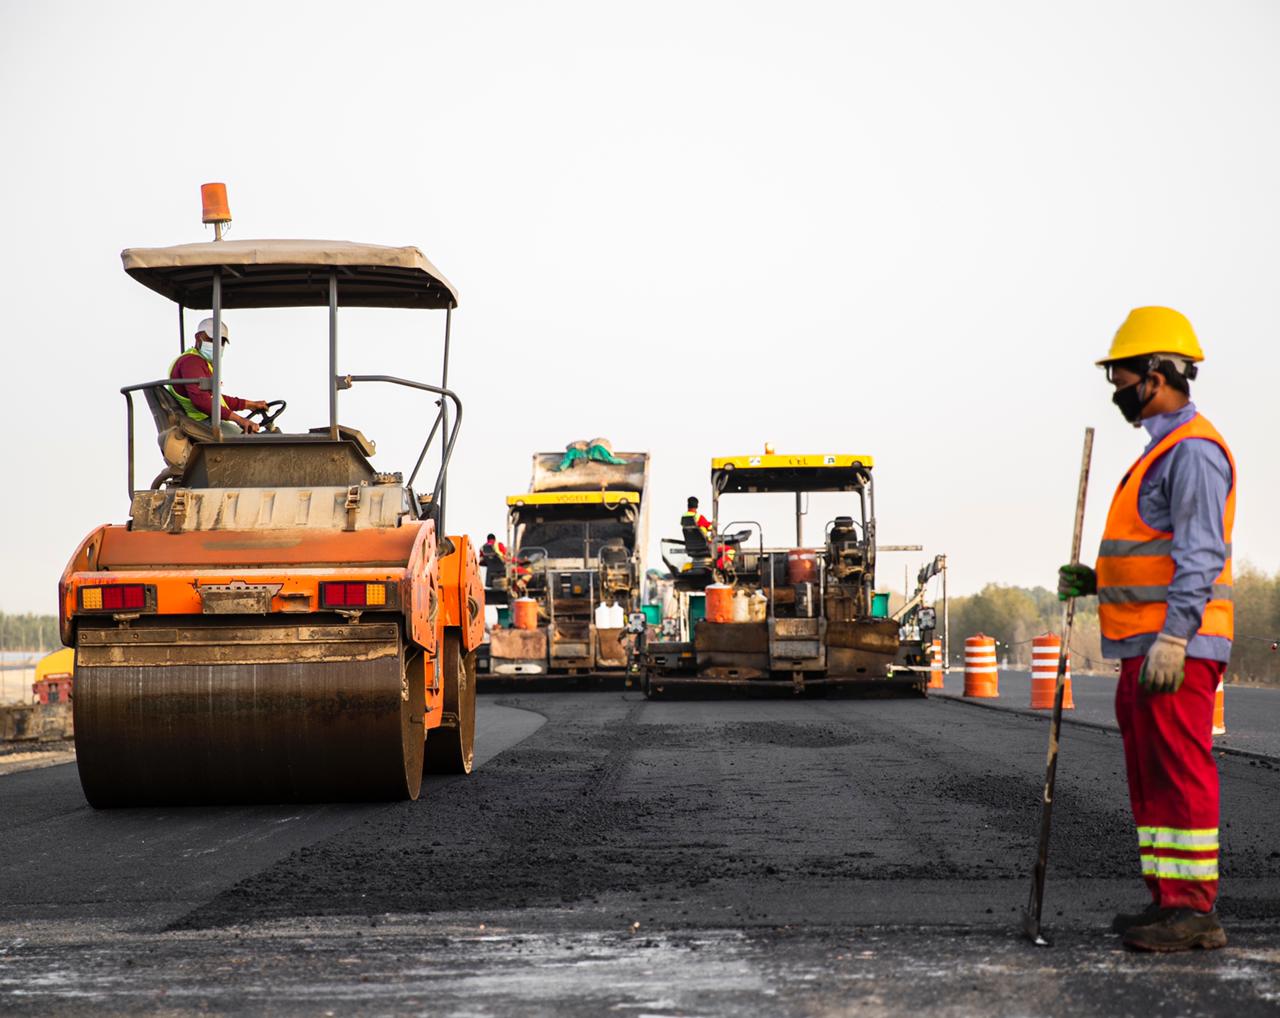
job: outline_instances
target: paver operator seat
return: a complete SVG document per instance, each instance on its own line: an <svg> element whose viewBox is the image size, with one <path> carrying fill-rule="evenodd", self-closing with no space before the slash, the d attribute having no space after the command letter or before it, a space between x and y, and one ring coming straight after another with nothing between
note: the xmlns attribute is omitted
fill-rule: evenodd
<svg viewBox="0 0 1280 1018"><path fill-rule="evenodd" d="M711 546L701 528L695 525L683 526L683 539L663 539L661 543L663 560L671 574L677 590L700 592L716 580ZM750 535L749 529L723 535L719 543L737 560L743 543ZM678 565L671 560L669 553L681 553L688 558L688 562Z"/></svg>

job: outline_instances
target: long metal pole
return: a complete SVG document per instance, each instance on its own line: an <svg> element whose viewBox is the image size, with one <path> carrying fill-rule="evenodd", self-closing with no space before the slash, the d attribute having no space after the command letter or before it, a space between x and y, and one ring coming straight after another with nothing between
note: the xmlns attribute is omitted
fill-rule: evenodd
<svg viewBox="0 0 1280 1018"><path fill-rule="evenodd" d="M1041 930L1041 920L1051 827L1052 808L1059 751L1066 669L1075 610L1075 598L1068 598L1063 608L1061 641L1048 750L1037 856L1027 908L1023 915L1023 931L1037 946L1049 946ZM1094 432L1091 426L1085 432L1070 561L1074 564L1079 562L1081 541Z"/></svg>
<svg viewBox="0 0 1280 1018"><path fill-rule="evenodd" d="M451 326L452 308L446 308L446 316L441 388L447 389L451 340ZM436 508L437 525L440 529L440 535L444 533L444 515L447 487L447 472L441 483L440 505ZM449 418L447 402L442 400L441 406L442 414L442 458L449 443Z"/></svg>
<svg viewBox="0 0 1280 1018"><path fill-rule="evenodd" d="M339 436L337 403L338 395L337 368L337 319L338 299L337 272L331 272L329 278L329 433L330 441L337 441Z"/></svg>
<svg viewBox="0 0 1280 1018"><path fill-rule="evenodd" d="M803 547L803 521L801 508L802 502L802 496L800 491L796 491L795 496L796 538L796 548Z"/></svg>
<svg viewBox="0 0 1280 1018"><path fill-rule="evenodd" d="M185 331L184 308L180 300L177 304L178 311L179 343L179 355L181 356L185 349Z"/></svg>
<svg viewBox="0 0 1280 1018"><path fill-rule="evenodd" d="M221 355L222 271L220 267L215 267L213 276L212 297L212 325L213 335L210 339L213 351L212 366L213 382L211 416L214 440L220 442L222 438L221 422L222 418Z"/></svg>
<svg viewBox="0 0 1280 1018"><path fill-rule="evenodd" d="M943 648L944 674L949 674L950 669L949 614L949 603L947 581L947 564L944 556L942 567L943 626Z"/></svg>

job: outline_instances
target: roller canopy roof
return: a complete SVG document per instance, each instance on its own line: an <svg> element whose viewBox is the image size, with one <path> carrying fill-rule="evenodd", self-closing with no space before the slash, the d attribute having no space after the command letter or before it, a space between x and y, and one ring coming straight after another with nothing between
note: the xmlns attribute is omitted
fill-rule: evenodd
<svg viewBox="0 0 1280 1018"><path fill-rule="evenodd" d="M190 244L161 248L130 248L120 254L126 272L151 289L191 309L211 308L213 269L222 266L222 306L228 309L269 307L327 306L329 272L337 269L339 306L441 309L457 306L457 295L453 287L416 247L395 247L339 241L309 240L238 240Z"/></svg>

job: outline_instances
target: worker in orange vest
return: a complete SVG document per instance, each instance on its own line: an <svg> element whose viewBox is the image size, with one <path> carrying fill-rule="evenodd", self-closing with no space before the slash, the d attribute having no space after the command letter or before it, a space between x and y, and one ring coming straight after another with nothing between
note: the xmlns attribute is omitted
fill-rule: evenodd
<svg viewBox="0 0 1280 1018"><path fill-rule="evenodd" d="M1104 656L1122 660L1116 700L1144 878L1152 896L1151 904L1139 913L1117 915L1112 926L1130 949L1164 952L1223 947L1227 940L1214 909L1218 893L1219 781L1212 750L1212 720L1215 692L1229 658L1233 637L1231 544L1236 495L1236 466L1227 443L1190 400L1190 384L1204 355L1189 321L1172 308L1146 307L1133 310L1117 332L1108 356L1099 361L1115 391L1112 399L1128 422L1147 431L1149 443L1118 485L1107 518L1095 569L1072 564L1059 569L1060 598L1097 594Z"/></svg>

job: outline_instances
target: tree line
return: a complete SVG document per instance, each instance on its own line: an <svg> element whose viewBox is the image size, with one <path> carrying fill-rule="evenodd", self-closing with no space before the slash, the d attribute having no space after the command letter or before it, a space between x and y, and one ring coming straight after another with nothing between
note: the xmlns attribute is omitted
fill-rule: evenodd
<svg viewBox="0 0 1280 1018"><path fill-rule="evenodd" d="M1055 593L1043 587L1026 588L992 583L973 595L950 599L951 665L963 666L965 638L982 633L997 640L997 657L1011 668L1030 668L1032 639L1044 633L1060 634L1062 605ZM1234 582L1235 624L1236 638L1228 671L1229 680L1280 685L1280 573L1272 575L1246 565L1237 571ZM1102 658L1096 598L1084 598L1077 602L1071 645L1072 671L1115 672L1115 663Z"/></svg>
<svg viewBox="0 0 1280 1018"><path fill-rule="evenodd" d="M41 650L54 650L61 647L57 618L52 615L20 614L11 614L0 612L0 651L11 652L37 652Z"/></svg>

